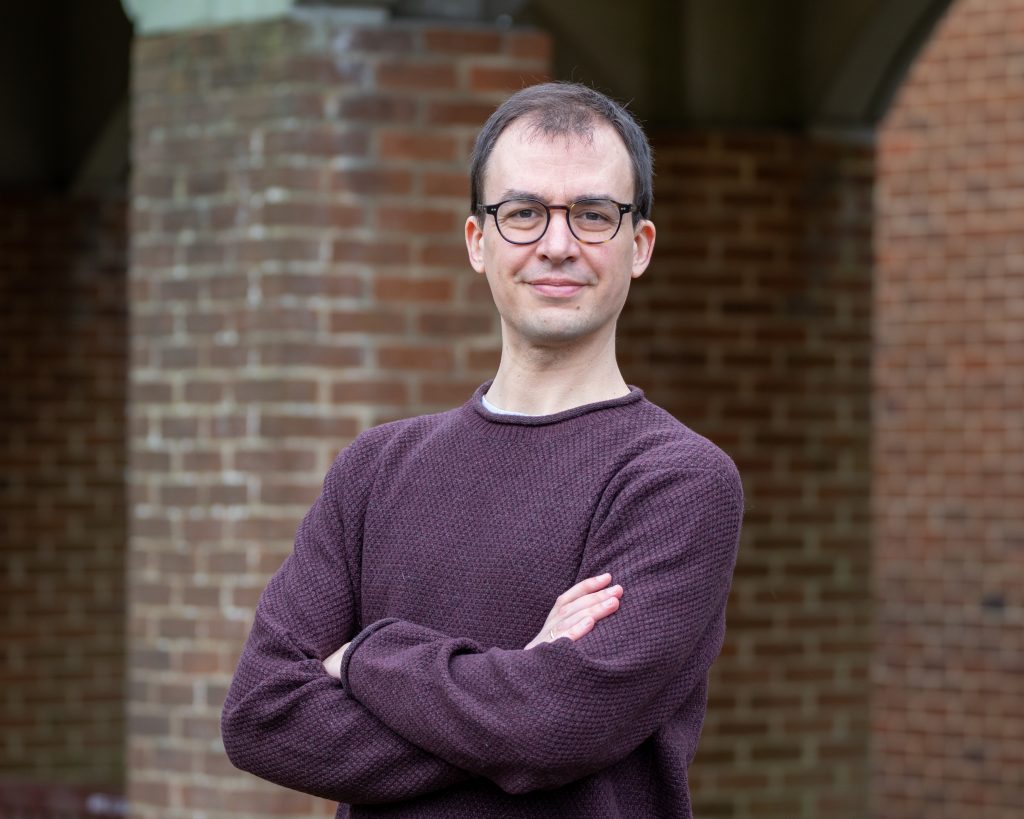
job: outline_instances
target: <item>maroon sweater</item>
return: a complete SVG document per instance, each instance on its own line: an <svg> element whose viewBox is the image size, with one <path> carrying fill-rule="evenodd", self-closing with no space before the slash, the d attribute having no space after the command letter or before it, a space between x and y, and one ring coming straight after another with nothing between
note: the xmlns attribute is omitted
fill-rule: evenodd
<svg viewBox="0 0 1024 819"><path fill-rule="evenodd" d="M720 650L742 516L742 487L734 464L721 450L645 399L642 391L543 417L492 414L480 403L488 381L459 409L370 428L338 456L325 479L321 495L299 526L294 550L266 588L223 710L224 747L235 765L273 782L341 802L338 817L688 817L691 811L686 777L705 715L708 670ZM608 571L624 589L621 608L577 642L565 638L524 651L560 594L581 579ZM325 672L320 661L350 639L339 683Z"/></svg>

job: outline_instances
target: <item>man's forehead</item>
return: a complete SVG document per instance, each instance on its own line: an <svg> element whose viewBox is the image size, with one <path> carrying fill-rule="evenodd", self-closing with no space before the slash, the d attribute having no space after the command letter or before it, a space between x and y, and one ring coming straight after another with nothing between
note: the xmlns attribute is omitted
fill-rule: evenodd
<svg viewBox="0 0 1024 819"><path fill-rule="evenodd" d="M563 171L588 190L609 188L621 180L630 186L632 182L632 169L627 150L621 138L611 125L596 120L586 132L550 133L531 122L517 120L509 125L497 139L485 170L484 181L491 194L497 193L495 187L505 188L508 184L520 190L530 177L539 174L549 182L551 173Z"/></svg>
<svg viewBox="0 0 1024 819"><path fill-rule="evenodd" d="M535 146L539 151L566 152L582 148L593 148L595 141L604 142L613 141L619 143L625 150L625 145L610 124L595 119L568 130L551 130L535 118L526 116L511 122L499 136L495 144L492 154L515 143L527 146Z"/></svg>

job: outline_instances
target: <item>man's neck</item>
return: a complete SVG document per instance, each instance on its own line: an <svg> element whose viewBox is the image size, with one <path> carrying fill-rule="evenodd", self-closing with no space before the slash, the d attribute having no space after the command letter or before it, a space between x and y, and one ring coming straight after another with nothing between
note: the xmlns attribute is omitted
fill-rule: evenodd
<svg viewBox="0 0 1024 819"><path fill-rule="evenodd" d="M630 391L620 372L615 357L613 336L602 348L571 352L564 350L542 350L504 344L499 368L487 393L489 402L504 410L535 415L552 414L576 407L627 395Z"/></svg>

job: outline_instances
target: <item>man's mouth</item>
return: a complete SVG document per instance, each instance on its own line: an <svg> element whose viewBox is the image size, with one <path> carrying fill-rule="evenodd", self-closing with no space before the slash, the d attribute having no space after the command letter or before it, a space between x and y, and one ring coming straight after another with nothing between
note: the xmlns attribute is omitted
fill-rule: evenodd
<svg viewBox="0 0 1024 819"><path fill-rule="evenodd" d="M568 297L575 294L585 286L583 283L566 279L542 279L528 283L534 290L542 295L554 297Z"/></svg>

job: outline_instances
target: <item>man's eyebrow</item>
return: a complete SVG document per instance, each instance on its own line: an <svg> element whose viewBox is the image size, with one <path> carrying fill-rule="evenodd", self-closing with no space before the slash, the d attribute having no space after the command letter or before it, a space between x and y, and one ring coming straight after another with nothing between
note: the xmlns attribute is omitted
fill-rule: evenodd
<svg viewBox="0 0 1024 819"><path fill-rule="evenodd" d="M499 201L504 201L514 199L532 199L544 202L543 198L534 192L517 189L507 189L499 196Z"/></svg>

